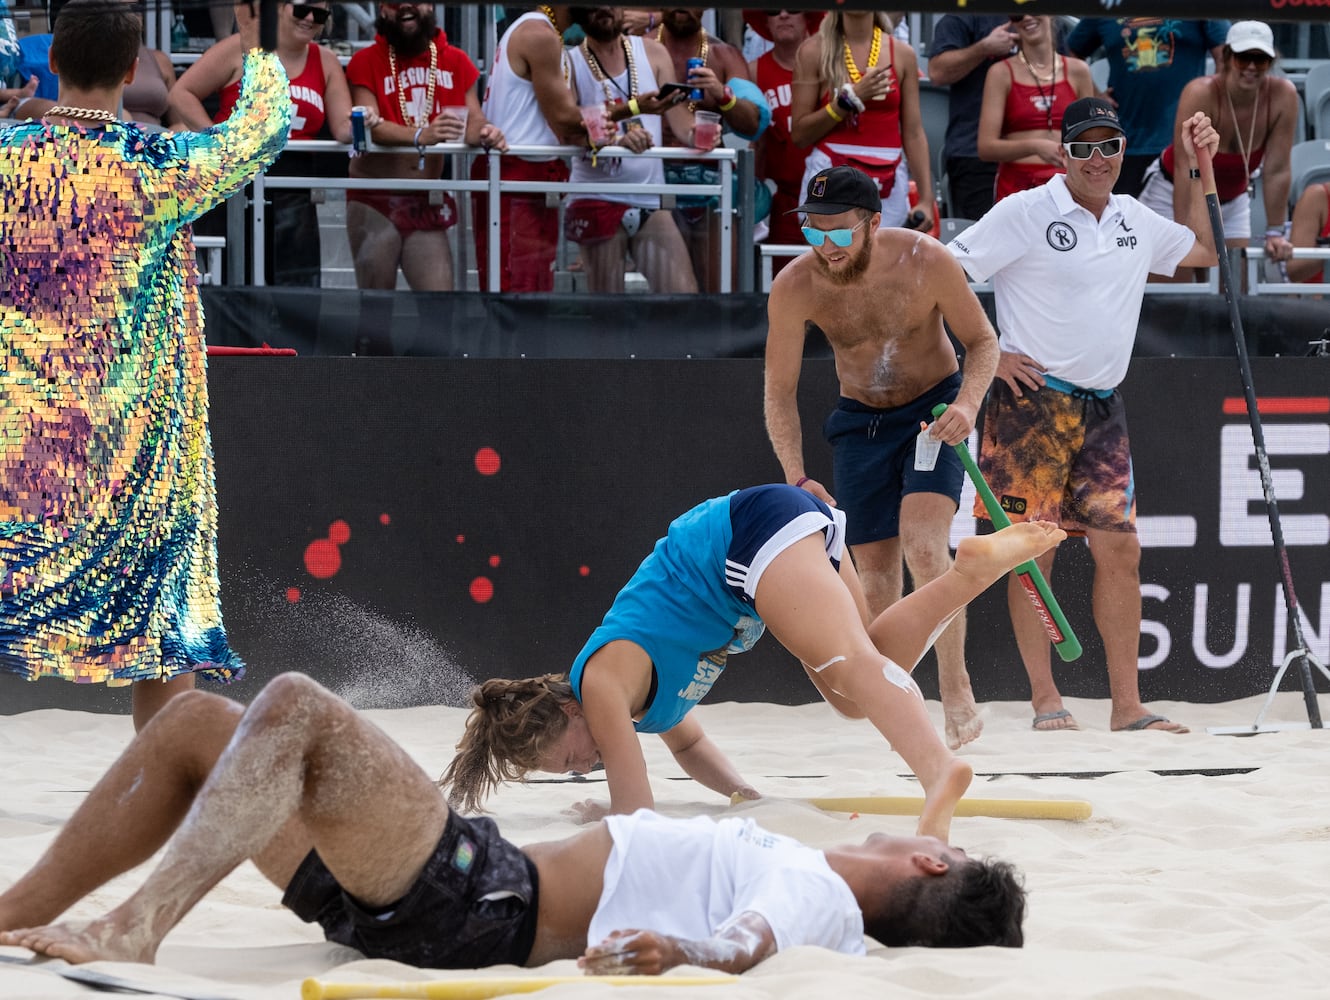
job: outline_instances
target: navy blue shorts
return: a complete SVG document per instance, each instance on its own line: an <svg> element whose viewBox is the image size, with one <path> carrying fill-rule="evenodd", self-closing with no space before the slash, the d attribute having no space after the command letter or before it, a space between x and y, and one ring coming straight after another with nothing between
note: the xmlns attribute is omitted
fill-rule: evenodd
<svg viewBox="0 0 1330 1000"><path fill-rule="evenodd" d="M318 922L327 939L360 950L366 957L388 959L421 968L466 969L502 964L524 965L534 943L538 905L538 876L534 865L527 856L500 836L493 821L485 817L465 818L451 812L442 838L414 884L399 901L384 907L366 907L345 892L314 850L308 854L287 887L282 902L305 922Z"/></svg>
<svg viewBox="0 0 1330 1000"><path fill-rule="evenodd" d="M726 584L738 599L751 606L761 575L774 558L791 545L817 531L822 531L824 547L833 566L838 570L845 546L845 516L803 489L785 484L772 484L740 490L730 498L731 541L726 553Z"/></svg>
<svg viewBox="0 0 1330 1000"><path fill-rule="evenodd" d="M904 494L925 492L946 495L958 505L964 478L964 468L954 448L943 446L932 471L914 470L915 444L921 421L931 423L934 405L954 402L963 378L958 371L906 405L889 409L877 409L844 396L824 423L823 434L833 448L834 491L839 509L845 510L848 520L847 541L850 546L898 537L900 529L900 505Z"/></svg>

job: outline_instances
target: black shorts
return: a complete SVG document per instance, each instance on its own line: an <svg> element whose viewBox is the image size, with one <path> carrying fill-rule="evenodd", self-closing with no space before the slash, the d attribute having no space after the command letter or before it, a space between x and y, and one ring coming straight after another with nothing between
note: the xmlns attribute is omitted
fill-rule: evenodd
<svg viewBox="0 0 1330 1000"><path fill-rule="evenodd" d="M518 848L501 838L493 821L486 818L465 818L451 812L443 836L411 889L392 905L367 908L345 892L314 850L307 855L290 882L281 902L303 920L320 924L327 940L354 948L370 958L383 958L422 968L467 969L501 964L524 965L534 943L538 905L538 878L535 866Z"/></svg>

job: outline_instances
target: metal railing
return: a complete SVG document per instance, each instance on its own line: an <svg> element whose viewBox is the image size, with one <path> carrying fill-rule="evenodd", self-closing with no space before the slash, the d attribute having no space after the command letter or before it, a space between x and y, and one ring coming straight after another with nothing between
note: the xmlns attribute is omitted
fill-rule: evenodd
<svg viewBox="0 0 1330 1000"><path fill-rule="evenodd" d="M264 192L267 188L356 190L441 191L463 194L475 192L487 194L488 260L488 291L500 291L502 270L500 234L502 223L499 195L507 193L607 194L605 183L547 182L506 180L499 177L499 163L503 156L578 158L589 153L583 146L512 146L505 154L457 143L440 143L426 149L452 156L454 177L429 180L386 178L334 178L319 176L257 176L252 183L254 212L248 237L253 248L250 284L265 285L266 245L264 235L265 208ZM597 150L596 157L637 157L712 161L720 168L717 184L613 184L613 193L661 194L664 208L668 199L683 196L719 197L721 293L734 292L735 262L732 237L737 233L739 247L753 246L753 156L750 150L720 148L704 154L685 147L662 147L636 153L613 146ZM292 140L284 147L290 151L349 154L351 146L328 140ZM743 251L738 258L737 277L740 291L753 291L752 255ZM466 164L477 155L491 158L488 180L471 180ZM405 147L369 145L369 152L403 154ZM735 205L733 178L738 176L739 205ZM469 216L468 206L459 203L459 213L464 220ZM228 234L235 243L237 236L228 224ZM243 260L243 248L231 260ZM462 253L453 256L460 263Z"/></svg>
<svg viewBox="0 0 1330 1000"><path fill-rule="evenodd" d="M1312 295L1330 294L1330 281L1327 281L1326 264L1322 269L1322 280L1318 282L1291 282L1284 280L1275 281L1265 280L1265 269L1266 257L1263 246L1250 246L1243 249L1247 265L1247 289L1249 294ZM1330 246L1309 248L1294 248L1293 259L1313 259L1330 262Z"/></svg>

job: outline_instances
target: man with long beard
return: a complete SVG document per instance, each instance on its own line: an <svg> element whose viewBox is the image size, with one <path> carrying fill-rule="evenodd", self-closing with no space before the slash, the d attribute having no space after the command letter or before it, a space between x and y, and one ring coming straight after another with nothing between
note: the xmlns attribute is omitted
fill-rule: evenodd
<svg viewBox="0 0 1330 1000"><path fill-rule="evenodd" d="M352 158L348 171L351 178L390 178L436 180L442 176L444 155L424 153L427 146L442 142L457 142L507 150L503 133L484 118L477 94L478 70L464 51L450 45L435 19L432 3L379 3L374 44L355 53L345 71L355 105L376 108L382 120L371 129L375 145L415 147L410 154L373 153ZM454 198L440 191L347 190L347 228L359 288L392 289L399 266L413 291L447 291L453 289L452 260L446 231L458 221ZM466 121L444 109L466 107Z"/></svg>
<svg viewBox="0 0 1330 1000"><path fill-rule="evenodd" d="M805 340L810 331L822 333L834 351L841 399L823 429L832 448L835 485L848 522L846 535L873 616L900 598L903 586L902 556L918 589L950 568L949 534L965 475L953 447L942 447L933 464L916 461L916 444L954 444L967 439L997 366L999 350L996 334L964 273L939 241L914 231L881 226L881 201L875 181L851 166L837 166L815 174L797 211L806 215L803 235L813 248L780 271L769 294L765 374L765 415L769 437L788 482L835 506L838 500L805 470L797 391ZM947 744L953 749L978 737L982 729L964 660L964 619L961 613L936 642ZM964 377L943 323L965 350ZM935 423L930 411L940 402L949 406Z"/></svg>

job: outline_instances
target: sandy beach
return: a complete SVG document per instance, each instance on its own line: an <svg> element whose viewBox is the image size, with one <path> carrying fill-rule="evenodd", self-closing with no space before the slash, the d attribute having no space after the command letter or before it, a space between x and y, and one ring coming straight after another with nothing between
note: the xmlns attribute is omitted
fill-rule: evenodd
<svg viewBox="0 0 1330 1000"><path fill-rule="evenodd" d="M1213 705L1155 703L1151 707L1193 727L1191 735L1107 733L1108 702L1069 699L1082 732L1032 733L1028 705L1011 702L984 705L985 734L962 752L979 773L969 797L1087 801L1093 813L1085 822L964 817L954 820L952 841L969 851L1011 859L1025 872L1030 904L1025 948L951 951L870 947L868 957L852 958L806 947L780 953L730 985L629 988L579 983L552 987L538 995L554 1000L622 997L778 1000L939 997L993 998L1324 997L1330 977L1330 806L1330 734L1304 729L1241 737L1207 734L1206 727L1253 724L1264 698ZM819 847L861 840L872 831L912 833L911 818L822 812L807 801L813 797L918 795L918 785L870 726L841 720L822 704L796 707L731 703L700 706L698 718L765 798L735 807L683 777L657 738L644 738L659 810L670 815L749 813L767 827ZM155 966L103 962L80 968L127 979L147 996L295 1000L305 976L332 982L394 982L491 975L574 976L575 963L443 974L357 957L281 908L277 891L247 864L228 877L165 941ZM0 887L8 884L33 862L132 734L129 717L45 709L0 719L0 766L6 778L0 817ZM608 799L598 775L583 781L547 781L505 788L490 804L502 831L518 844L564 836L577 830L567 806L586 797ZM403 744L432 776L446 766L465 717L461 708L409 708L366 713ZM0 948L0 995L8 1000L85 997L93 990L59 975L61 963L28 964L22 949ZM142 869L109 884L66 916L93 916L123 899L142 879ZM1300 693L1280 693L1265 722L1307 723Z"/></svg>

